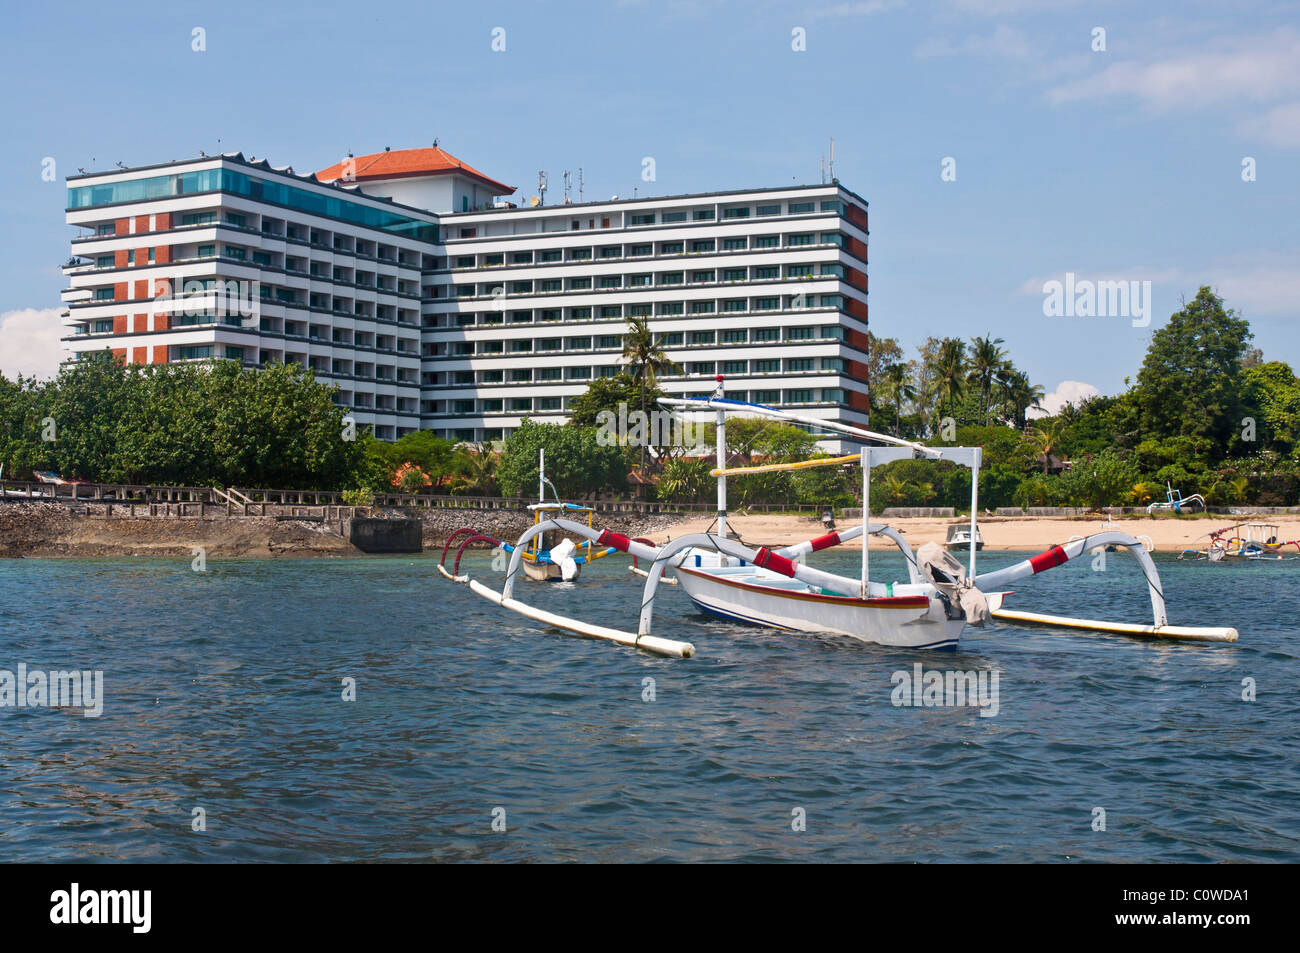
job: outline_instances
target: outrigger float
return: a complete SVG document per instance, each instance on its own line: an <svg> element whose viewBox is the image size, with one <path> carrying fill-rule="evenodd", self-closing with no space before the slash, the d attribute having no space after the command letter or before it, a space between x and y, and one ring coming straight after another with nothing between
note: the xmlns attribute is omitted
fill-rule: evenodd
<svg viewBox="0 0 1300 953"><path fill-rule="evenodd" d="M1213 562L1300 560L1300 540L1280 540L1278 523L1248 522L1235 524L1206 534L1211 541L1205 550L1185 549L1179 556L1179 560L1190 557L1195 560L1207 560ZM1288 555L1282 551L1287 547L1293 547L1298 554Z"/></svg>
<svg viewBox="0 0 1300 953"><path fill-rule="evenodd" d="M539 521L515 542L501 592L458 572L460 549L454 571L441 573L505 609L556 628L673 657L691 657L696 651L694 644L652 635L653 610L660 581L676 582L698 608L714 616L780 630L839 633L866 642L907 648L954 649L966 625L982 626L990 615L1009 621L1172 639L1236 641L1235 628L1169 626L1163 592L1155 565L1140 541L1120 531L1106 531L1075 540L1003 569L976 574L978 487L981 448L931 447L835 422L811 418L724 397L722 376L715 392L708 398L661 398L660 404L679 410L716 411L717 532L687 534L660 546L555 515ZM863 467L863 523L784 548L752 547L727 535L727 476L847 464ZM531 543L547 533L566 533L586 539L589 544L647 561L637 632L628 632L541 610L516 599L513 590ZM1066 562L1094 548L1114 545L1131 550L1148 585L1154 619L1150 626L1002 611L1006 586ZM967 566L936 542L928 543L915 552L896 529L869 521L871 467L901 459L949 460L971 470L971 512ZM728 413L765 417L816 428L863 443L881 443L848 456L739 468L726 468L725 426ZM876 534L893 542L905 558L909 580L887 584L870 580L868 539ZM856 579L807 566L808 555L857 540L861 547L861 574Z"/></svg>

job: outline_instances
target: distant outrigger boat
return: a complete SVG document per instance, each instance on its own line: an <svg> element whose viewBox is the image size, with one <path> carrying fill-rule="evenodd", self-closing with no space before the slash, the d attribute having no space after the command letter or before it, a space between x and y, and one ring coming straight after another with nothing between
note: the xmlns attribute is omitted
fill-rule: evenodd
<svg viewBox="0 0 1300 953"><path fill-rule="evenodd" d="M1279 539L1279 525L1260 522L1236 523L1235 525L1209 532L1210 543L1204 550L1186 549L1179 555L1179 559L1190 557L1195 560L1236 562L1240 560L1263 561L1294 560L1300 558L1300 540L1283 541ZM1297 550L1297 555L1286 555L1281 551L1289 545Z"/></svg>
<svg viewBox="0 0 1300 953"><path fill-rule="evenodd" d="M441 571L497 605L550 626L675 657L690 657L695 651L693 644L652 635L653 608L659 583L671 569L677 583L697 607L716 616L779 630L842 633L860 641L907 648L955 648L966 624L982 625L990 613L1015 621L1160 637L1235 642L1239 633L1231 628L1169 626L1158 572L1140 541L1116 530L1094 534L991 573L976 575L979 448L926 446L831 421L810 418L725 397L720 376L713 396L699 399L660 399L669 408L716 411L717 532L687 534L660 547L559 517L539 522L516 541L500 593L469 577ZM732 475L858 463L863 467L863 520L860 525L780 549L754 548L727 536L726 477ZM530 543L548 532L562 531L649 562L635 634L535 608L515 599L512 591ZM1149 626L1000 611L1006 585L1064 563L1093 547L1113 544L1131 549L1148 583L1154 620ZM949 460L971 469L971 509L968 568L963 566L937 543L928 543L916 553L894 528L869 522L871 466L905 459ZM867 446L852 456L727 469L724 426L729 412L777 419L887 446ZM893 541L907 562L909 581L886 584L870 580L868 538L877 534ZM856 540L861 543L861 574L854 579L816 569L803 562L809 554Z"/></svg>
<svg viewBox="0 0 1300 953"><path fill-rule="evenodd" d="M945 544L949 549L958 549L964 547L968 547L973 539L977 551L983 550L984 544L977 527L972 527L962 524L953 524L948 527L947 538Z"/></svg>

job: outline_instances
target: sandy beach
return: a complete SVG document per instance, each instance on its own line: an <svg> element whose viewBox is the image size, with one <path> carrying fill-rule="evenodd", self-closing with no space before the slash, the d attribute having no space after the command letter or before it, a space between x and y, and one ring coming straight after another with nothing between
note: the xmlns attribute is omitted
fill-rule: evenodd
<svg viewBox="0 0 1300 953"><path fill-rule="evenodd" d="M1103 531L1106 517L1095 515L1090 517L1055 518L1035 517L981 517L978 523L986 550L1039 551L1072 538ZM1210 531L1233 525L1234 517L1222 515L1200 515L1193 517L1115 517L1113 528L1131 535L1150 537L1156 551L1177 553L1189 548L1205 548ZM756 514L728 516L728 525L748 543L783 546L821 535L821 523L806 516ZM888 519L889 524L900 530L915 549L929 540L945 541L948 526L963 520L924 518ZM1300 515L1241 517L1242 521L1256 521L1279 525L1279 540L1300 539ZM689 533L706 531L713 521L710 517L683 522L651 536L657 543ZM871 549L893 549L892 542L877 537L871 540ZM838 524L842 529L853 524L842 520Z"/></svg>

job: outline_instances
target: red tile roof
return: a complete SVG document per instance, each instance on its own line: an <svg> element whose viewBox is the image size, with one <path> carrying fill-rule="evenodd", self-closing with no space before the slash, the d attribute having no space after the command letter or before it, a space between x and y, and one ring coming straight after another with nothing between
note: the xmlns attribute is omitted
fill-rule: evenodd
<svg viewBox="0 0 1300 953"><path fill-rule="evenodd" d="M466 164L437 146L430 148L391 150L351 158L355 164L353 176L356 181L391 179L458 173L475 179L501 195L514 193L515 188L493 179ZM342 179L348 160L344 160L316 173L318 179L326 182Z"/></svg>

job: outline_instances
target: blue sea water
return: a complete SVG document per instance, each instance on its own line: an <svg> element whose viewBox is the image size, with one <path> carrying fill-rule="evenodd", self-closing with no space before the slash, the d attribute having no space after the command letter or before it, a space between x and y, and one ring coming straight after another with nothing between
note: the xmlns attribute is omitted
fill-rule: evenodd
<svg viewBox="0 0 1300 953"><path fill-rule="evenodd" d="M1006 626L967 629L957 652L900 651L839 638L771 632L703 617L673 588L662 592L655 632L695 642L697 658L674 661L546 630L440 578L427 556L344 560L212 560L197 574L187 560L0 560L0 669L98 669L104 672L104 711L97 719L68 710L0 707L0 851L10 861L1242 861L1300 860L1300 771L1297 767L1300 563L1226 566L1158 558L1174 623L1237 626L1238 644L1187 644ZM1008 607L1127 621L1150 620L1146 588L1131 557L1112 554L1103 573L1082 559L1027 582ZM578 585L520 583L520 596L544 608L634 630L641 582L613 557L588 568ZM891 676L918 663L929 669L999 672L999 712L982 718L977 707L896 707ZM873 554L873 578L902 577L897 557ZM461 567L500 585L487 556L474 554ZM856 555L841 552L815 562L856 574ZM983 552L981 570L1023 557ZM1255 680L1257 700L1243 701L1243 679ZM356 700L342 700L346 678L355 679ZM195 808L203 810L207 830L192 830Z"/></svg>

